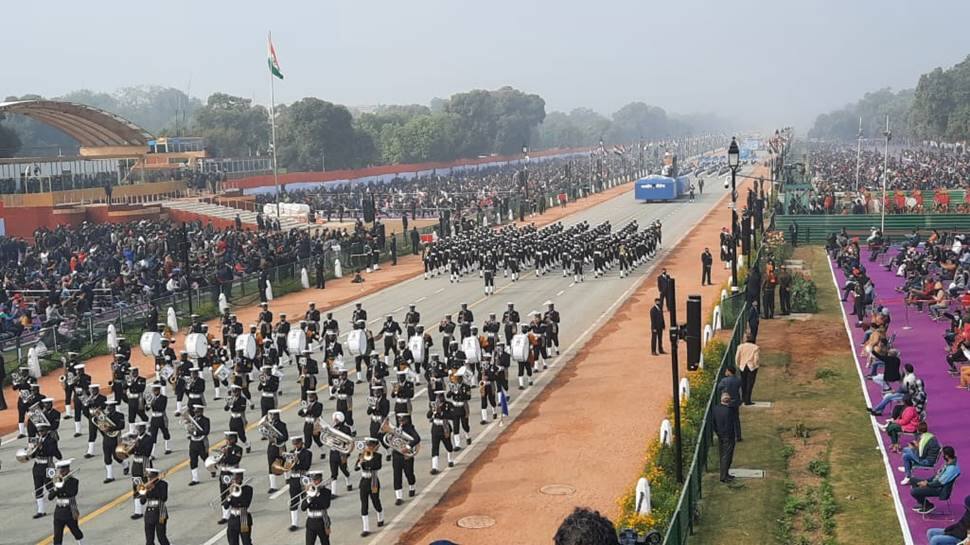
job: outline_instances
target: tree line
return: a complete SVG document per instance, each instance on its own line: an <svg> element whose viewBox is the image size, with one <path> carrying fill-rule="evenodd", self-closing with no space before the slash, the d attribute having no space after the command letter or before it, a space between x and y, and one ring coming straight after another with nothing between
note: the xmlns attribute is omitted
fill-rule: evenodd
<svg viewBox="0 0 970 545"><path fill-rule="evenodd" d="M921 75L915 88L894 92L888 88L867 94L857 102L835 111L819 115L808 137L832 140L854 140L858 134L859 117L863 117L863 135L867 138L880 138L885 127L885 118L889 115L893 135L919 139L952 142L970 139L970 55L961 62L946 69L940 67Z"/></svg>
<svg viewBox="0 0 970 545"><path fill-rule="evenodd" d="M506 86L495 90L478 89L432 100L429 105L389 105L366 109L354 109L310 96L275 109L279 166L294 171L351 168L387 164L444 161L488 155L520 153L524 147L535 149L621 144L725 129L729 123L712 115L672 116L661 108L640 102L629 103L607 117L585 107L566 112L547 112L543 97ZM160 136L188 135L205 137L209 155L227 157L264 156L271 152L270 115L267 108L244 97L215 92L203 102L177 89L160 87L130 87L111 94L82 90L57 98L93 106L119 115ZM78 143L62 132L22 116L10 115L0 121L0 156L45 156L76 153ZM35 94L6 100L41 98Z"/></svg>

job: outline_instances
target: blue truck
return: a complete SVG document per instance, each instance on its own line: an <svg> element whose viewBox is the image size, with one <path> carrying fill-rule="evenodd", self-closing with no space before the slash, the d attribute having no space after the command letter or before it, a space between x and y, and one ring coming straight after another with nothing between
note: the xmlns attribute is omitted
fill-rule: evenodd
<svg viewBox="0 0 970 545"><path fill-rule="evenodd" d="M651 175L640 179L635 183L634 199L640 201L658 201L662 202L675 200L679 197L684 196L689 192L690 183L689 176L668 177L668 176Z"/></svg>

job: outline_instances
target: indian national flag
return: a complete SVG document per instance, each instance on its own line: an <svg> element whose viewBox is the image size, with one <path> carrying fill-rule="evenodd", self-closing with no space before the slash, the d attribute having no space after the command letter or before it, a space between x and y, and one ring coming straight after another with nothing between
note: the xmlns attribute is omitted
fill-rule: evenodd
<svg viewBox="0 0 970 545"><path fill-rule="evenodd" d="M276 52L272 42L271 34L269 35L268 50L268 64L272 75L282 80L284 77L281 71Z"/></svg>

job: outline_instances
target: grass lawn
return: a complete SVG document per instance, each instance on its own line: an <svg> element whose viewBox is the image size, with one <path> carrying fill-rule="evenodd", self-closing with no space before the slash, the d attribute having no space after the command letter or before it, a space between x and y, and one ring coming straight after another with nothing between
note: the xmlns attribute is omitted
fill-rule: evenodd
<svg viewBox="0 0 970 545"><path fill-rule="evenodd" d="M901 543L901 530L895 515L884 468L873 436L838 304L837 292L829 274L824 252L820 247L799 247L792 258L803 259L818 286L818 313L805 321L778 319L760 322L761 367L754 392L755 401L772 401L773 407L761 409L743 408L741 416L744 441L737 446L733 468L766 469L765 480L739 480L727 486L717 480L717 449L712 447L697 533L689 541L690 545L753 544L815 545Z"/></svg>

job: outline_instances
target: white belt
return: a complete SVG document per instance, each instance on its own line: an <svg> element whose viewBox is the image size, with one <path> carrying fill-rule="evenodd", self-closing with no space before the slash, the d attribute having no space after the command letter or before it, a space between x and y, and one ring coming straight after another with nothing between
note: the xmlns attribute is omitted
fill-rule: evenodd
<svg viewBox="0 0 970 545"><path fill-rule="evenodd" d="M326 511L307 511L307 516L311 518L322 518L326 515Z"/></svg>
<svg viewBox="0 0 970 545"><path fill-rule="evenodd" d="M275 397L276 394L275 393L271 393L263 392L262 395L262 397Z"/></svg>
<svg viewBox="0 0 970 545"><path fill-rule="evenodd" d="M371 420L375 422L379 422L383 420L384 417L377 415L372 415L371 418Z"/></svg>
<svg viewBox="0 0 970 545"><path fill-rule="evenodd" d="M345 400L347 399L347 395L345 394L338 394L336 397L341 400Z"/></svg>
<svg viewBox="0 0 970 545"><path fill-rule="evenodd" d="M65 506L70 506L71 499L69 498L67 499L57 499L56 501L56 505L58 506L67 507Z"/></svg>
<svg viewBox="0 0 970 545"><path fill-rule="evenodd" d="M49 462L49 458L45 458L36 457L34 460L35 464L46 464Z"/></svg>
<svg viewBox="0 0 970 545"><path fill-rule="evenodd" d="M435 425L444 425L444 422L446 422L442 419L433 419L432 422Z"/></svg>
<svg viewBox="0 0 970 545"><path fill-rule="evenodd" d="M243 413L236 413L230 412L231 419L232 418L243 418Z"/></svg>
<svg viewBox="0 0 970 545"><path fill-rule="evenodd" d="M207 436L190 436L189 439L194 442L201 442L205 440Z"/></svg>
<svg viewBox="0 0 970 545"><path fill-rule="evenodd" d="M307 423L312 423L317 419L314 417L305 417L304 420Z"/></svg>
<svg viewBox="0 0 970 545"><path fill-rule="evenodd" d="M232 469L238 468L238 464L219 464L218 466L220 470L220 472L227 472Z"/></svg>
<svg viewBox="0 0 970 545"><path fill-rule="evenodd" d="M236 508L232 508L230 509L229 510L229 514L232 516L237 516L237 517L242 515L242 509Z"/></svg>
<svg viewBox="0 0 970 545"><path fill-rule="evenodd" d="M396 403L405 404L409 402L409 399L407 398L401 398L399 397L394 399Z"/></svg>
<svg viewBox="0 0 970 545"><path fill-rule="evenodd" d="M147 507L158 507L163 503L159 500L148 500L147 503Z"/></svg>
<svg viewBox="0 0 970 545"><path fill-rule="evenodd" d="M370 471L363 471L361 474L361 478L371 478L372 476L372 472Z"/></svg>
<svg viewBox="0 0 970 545"><path fill-rule="evenodd" d="M162 412L152 411L152 417L164 417L166 413Z"/></svg>
<svg viewBox="0 0 970 545"><path fill-rule="evenodd" d="M202 394L196 393L190 393L189 396L189 398L198 398L202 397Z"/></svg>
<svg viewBox="0 0 970 545"><path fill-rule="evenodd" d="M134 456L136 457L132 457L132 462L137 463L143 463L144 461L144 457L140 456Z"/></svg>
<svg viewBox="0 0 970 545"><path fill-rule="evenodd" d="M464 401L459 401L451 400L450 403L455 407L463 407L465 403Z"/></svg>

